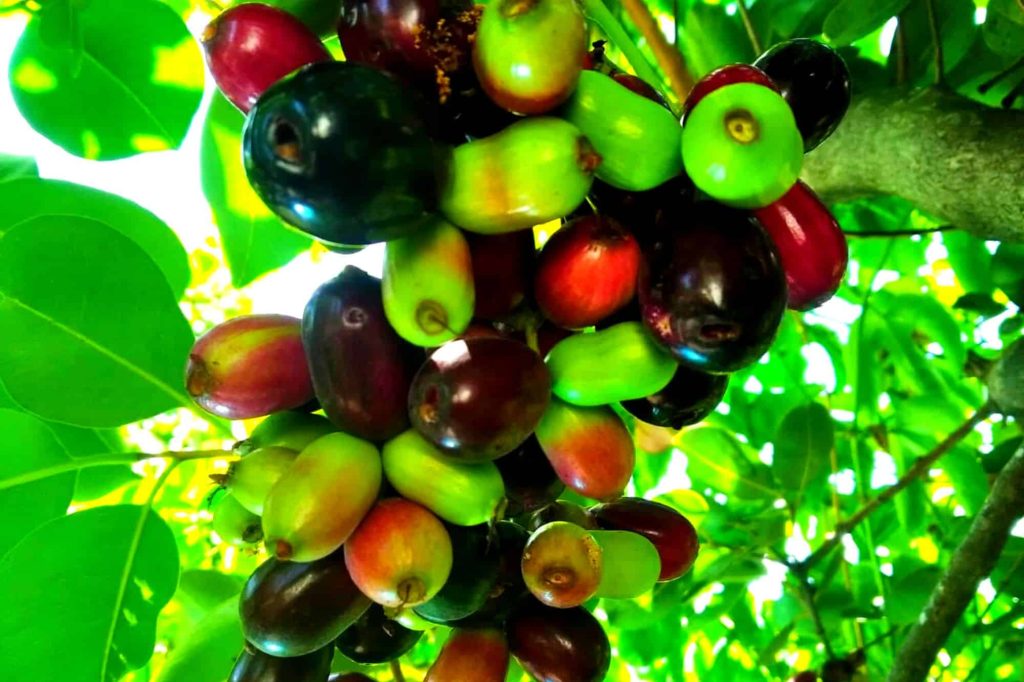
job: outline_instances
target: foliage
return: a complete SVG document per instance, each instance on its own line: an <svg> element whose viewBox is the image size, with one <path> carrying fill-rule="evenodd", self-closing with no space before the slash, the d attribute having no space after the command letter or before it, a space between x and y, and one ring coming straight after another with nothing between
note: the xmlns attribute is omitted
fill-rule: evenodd
<svg viewBox="0 0 1024 682"><path fill-rule="evenodd" d="M983 384L964 368L993 357L1024 328L1024 248L986 243L959 231L927 232L940 224L899 199L882 197L833 207L851 235L851 268L834 302L814 314L788 313L775 344L762 362L734 376L724 405L705 424L664 438L635 425L639 450L634 492L673 504L698 524L703 548L693 573L634 601L600 603L618 653L611 679L776 681L863 651L867 675L879 680L984 498L990 481L1021 441L1015 424L995 417L969 435L921 479L861 523L840 547L809 567L800 563L846 519L985 404ZM230 447L228 427L196 414L180 383L193 332L219 320L205 274L163 220L126 199L58 180L40 179L33 160L0 156L0 474L0 660L10 680L223 680L241 643L234 597L260 557L218 543L209 531L208 474L224 470L223 460L148 461L129 467L125 449ZM203 108L201 57L183 21L206 7L181 1L49 0L32 16L11 60L10 87L22 115L39 133L74 155L102 161L179 147L191 126L201 132L201 179L234 287L243 288L273 274L310 244L273 217L246 186L238 152L242 118L219 97ZM797 36L823 36L845 50L860 89L888 86L895 77L897 52L879 41L884 24L897 13L904 19L908 83L924 86L935 78L925 0L759 0L750 8L752 26L766 44ZM938 679L1019 679L1023 676L1024 540L1013 538L995 573L947 644ZM948 82L966 96L996 105L1009 86L978 94L977 86L1024 55L1024 16L1014 0L988 0L988 21L976 26L970 0L936 0ZM721 64L755 57L734 3L652 0L651 10L676 25L677 44L697 77ZM410 678L417 680L446 635L434 631L404 661ZM28 3L0 3L19 12Z"/></svg>

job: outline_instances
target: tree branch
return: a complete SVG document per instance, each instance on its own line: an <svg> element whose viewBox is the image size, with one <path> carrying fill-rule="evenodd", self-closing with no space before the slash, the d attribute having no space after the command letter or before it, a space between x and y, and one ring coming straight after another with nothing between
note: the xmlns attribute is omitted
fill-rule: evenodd
<svg viewBox="0 0 1024 682"><path fill-rule="evenodd" d="M1020 191L1024 171L1024 111L994 109L944 90L933 88L911 92L900 89L890 89L855 97L845 119L833 136L805 158L804 179L828 202L884 194L901 196L924 211L984 239L1024 242L1024 192Z"/></svg>
<svg viewBox="0 0 1024 682"><path fill-rule="evenodd" d="M976 595L979 583L990 574L1005 546L1011 529L1024 512L1024 446L1014 455L999 474L983 507L975 519L968 533L952 557L948 569L935 588L921 616L904 641L888 678L888 682L920 682L925 680L938 654L969 604Z"/></svg>
<svg viewBox="0 0 1024 682"><path fill-rule="evenodd" d="M621 6L644 37L651 49L660 67L667 77L672 91L680 103L684 102L694 84L694 79L688 68L681 52L674 46L670 44L658 25L645 0L621 0Z"/></svg>

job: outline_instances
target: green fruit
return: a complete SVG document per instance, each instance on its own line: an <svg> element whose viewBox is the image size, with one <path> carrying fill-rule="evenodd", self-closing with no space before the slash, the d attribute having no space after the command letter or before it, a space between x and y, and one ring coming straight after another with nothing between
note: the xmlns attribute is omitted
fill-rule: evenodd
<svg viewBox="0 0 1024 682"><path fill-rule="evenodd" d="M601 160L587 139L573 124L552 117L538 117L516 122L497 134L455 147L448 180L442 192L441 210L450 221L467 230L484 234L499 234L524 229L565 216L581 205L591 186L594 172Z"/></svg>
<svg viewBox="0 0 1024 682"><path fill-rule="evenodd" d="M470 526L490 522L504 505L504 485L499 471L493 462L467 463L446 457L434 446L413 429L409 429L386 443L383 448L383 467L386 478L403 497L420 503L441 518L455 525Z"/></svg>
<svg viewBox="0 0 1024 682"><path fill-rule="evenodd" d="M388 242L386 246L382 290L384 310L389 323L402 338L413 344L426 347L439 346L464 332L472 319L475 299L472 263L468 244L462 232L443 219L438 219L434 224L409 237Z"/></svg>
<svg viewBox="0 0 1024 682"><path fill-rule="evenodd" d="M282 447L271 446L256 450L230 465L226 476L210 476L214 481L219 483L231 493L244 508L257 515L263 515L266 499L271 489L292 465L298 455L297 451Z"/></svg>
<svg viewBox="0 0 1024 682"><path fill-rule="evenodd" d="M620 189L638 191L653 189L681 173L682 164L678 151L683 130L674 115L668 110L647 98L632 91L609 76L596 71L587 70L582 73L576 89L561 111L561 116L573 124L586 136L602 159L595 175L601 180Z"/></svg>
<svg viewBox="0 0 1024 682"><path fill-rule="evenodd" d="M326 418L318 415L297 411L285 411L269 415L257 425L247 439L236 444L233 451L246 456L256 449L272 446L284 447L299 452L315 440L337 430Z"/></svg>
<svg viewBox="0 0 1024 682"><path fill-rule="evenodd" d="M560 341L552 349L545 360L553 379L553 391L559 398L575 405L595 406L644 397L658 392L670 382L677 369L676 360L650 338L640 322L624 322L593 333L576 334Z"/></svg>
<svg viewBox="0 0 1024 682"><path fill-rule="evenodd" d="M606 598L627 599L639 596L651 590L658 580L661 569L660 557L654 545L644 536L628 531L602 531L590 531L590 535L601 548L601 578L595 595Z"/></svg>
<svg viewBox="0 0 1024 682"><path fill-rule="evenodd" d="M262 540L263 536L260 517L247 509L231 494L227 493L220 496L213 509L213 515L212 528L223 542L238 546L243 546L258 543Z"/></svg>
<svg viewBox="0 0 1024 682"><path fill-rule="evenodd" d="M682 157L686 171L696 186L721 203L742 208L761 208L779 199L795 184L801 169L804 150L803 142L791 109L781 95L762 85L751 83L736 83L719 88L701 99L686 118L682 136Z"/></svg>
<svg viewBox="0 0 1024 682"><path fill-rule="evenodd" d="M342 545L375 502L382 479L380 457L377 448L369 442L339 432L329 434L315 441L302 451L286 474L274 485L266 499L263 526L267 547L278 559L307 562L326 556Z"/></svg>

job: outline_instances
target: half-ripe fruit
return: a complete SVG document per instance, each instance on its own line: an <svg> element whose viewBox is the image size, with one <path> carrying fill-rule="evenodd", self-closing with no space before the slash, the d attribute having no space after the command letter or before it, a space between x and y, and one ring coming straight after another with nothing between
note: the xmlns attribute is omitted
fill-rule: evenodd
<svg viewBox="0 0 1024 682"><path fill-rule="evenodd" d="M223 542L238 546L249 546L260 542L263 536L260 517L242 506L233 495L227 493L221 495L213 508L213 515L212 528Z"/></svg>
<svg viewBox="0 0 1024 682"><path fill-rule="evenodd" d="M505 682L510 660L510 653L504 633L497 629L488 629L456 629L451 634L424 678L424 682Z"/></svg>
<svg viewBox="0 0 1024 682"><path fill-rule="evenodd" d="M211 479L226 489L238 503L255 515L263 515L266 498L270 491L277 482L291 467L299 453L284 447L270 446L258 449L230 464L227 473L223 475L212 475Z"/></svg>
<svg viewBox="0 0 1024 682"><path fill-rule="evenodd" d="M660 581L673 580L683 575L691 569L699 553L699 542L696 530L687 518L670 507L653 501L639 498L622 498L613 502L595 506L587 510L603 529L612 530L631 531L642 535L654 544L661 561Z"/></svg>
<svg viewBox="0 0 1024 682"><path fill-rule="evenodd" d="M602 550L589 531L575 524L561 521L546 524L533 532L523 554L522 567L524 581L531 593L544 604L559 608L568 608L580 605L596 595L602 579Z"/></svg>

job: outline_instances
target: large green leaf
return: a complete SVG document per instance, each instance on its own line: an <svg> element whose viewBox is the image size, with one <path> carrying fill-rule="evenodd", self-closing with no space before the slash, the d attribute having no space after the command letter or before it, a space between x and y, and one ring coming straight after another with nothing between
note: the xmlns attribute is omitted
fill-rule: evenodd
<svg viewBox="0 0 1024 682"><path fill-rule="evenodd" d="M911 0L839 0L824 21L823 31L828 39L836 45L846 45L870 33L884 24L887 20L903 11L909 5Z"/></svg>
<svg viewBox="0 0 1024 682"><path fill-rule="evenodd" d="M249 184L241 160L241 131L244 117L224 98L218 94L211 103L203 129L201 152L201 178L203 190L213 212L220 234L225 257L235 286L242 287L264 274L284 265L310 246L311 240L286 226L268 209Z"/></svg>
<svg viewBox="0 0 1024 682"><path fill-rule="evenodd" d="M174 232L161 220L144 208L122 197L92 188L64 181L38 178L24 178L0 184L0 237L8 229L26 220L47 215L74 215L99 221L125 235L141 247L153 260L165 275L176 298L183 295L191 276L187 254Z"/></svg>
<svg viewBox="0 0 1024 682"><path fill-rule="evenodd" d="M1024 8L1018 0L990 0L987 9L987 15L983 30L984 39L990 48L998 53L1013 56L1019 56L1024 54Z"/></svg>
<svg viewBox="0 0 1024 682"><path fill-rule="evenodd" d="M4 182L18 178L27 177L38 177L38 167L34 158L28 157L13 156L6 154L0 154L0 182Z"/></svg>
<svg viewBox="0 0 1024 682"><path fill-rule="evenodd" d="M42 417L82 426L109 427L135 421L190 402L182 388L182 371L194 337L158 267L135 243L102 223L74 216L44 216L20 223L0 237L0 327L18 330L18 334L0 334L0 380L17 404Z"/></svg>
<svg viewBox="0 0 1024 682"><path fill-rule="evenodd" d="M828 468L829 456L834 443L834 425L828 410L817 402L796 407L786 415L775 439L772 469L775 477L788 492L800 493L814 483ZM799 500L799 495L793 497Z"/></svg>
<svg viewBox="0 0 1024 682"><path fill-rule="evenodd" d="M684 430L677 439L676 444L687 456L687 473L695 482L694 487L699 490L708 485L715 490L744 499L760 500L765 499L774 500L779 493L773 486L768 468L757 460L756 454L727 431L707 426Z"/></svg>
<svg viewBox="0 0 1024 682"><path fill-rule="evenodd" d="M783 40L801 37L814 36L821 33L823 22L833 6L833 0L758 0L750 9L751 20L766 47Z"/></svg>
<svg viewBox="0 0 1024 682"><path fill-rule="evenodd" d="M28 414L0 408L0 517L5 521L0 526L0 557L4 556L17 542L43 523L66 514L75 485L75 475L73 471L31 482L16 484L17 476L70 461L68 454L45 423Z"/></svg>
<svg viewBox="0 0 1024 682"><path fill-rule="evenodd" d="M942 467L951 480L957 493L957 499L967 513L972 517L980 511L988 496L989 486L987 475L978 458L977 453L971 448L959 447L946 454L942 460Z"/></svg>
<svg viewBox="0 0 1024 682"><path fill-rule="evenodd" d="M143 152L178 148L201 101L203 82L202 54L180 17L169 7L153 0L91 0L87 3L57 0L53 4L71 8L65 18L58 18L56 9L32 20L19 41L12 56L9 77L15 101L22 115L36 130L71 153L90 159L117 159Z"/></svg>
<svg viewBox="0 0 1024 682"><path fill-rule="evenodd" d="M694 76L700 78L715 68L729 63L750 63L755 57L739 17L727 14L724 4L714 5L695 3L686 13L678 28L678 44L686 58L687 64Z"/></svg>
<svg viewBox="0 0 1024 682"><path fill-rule="evenodd" d="M927 2L918 0L911 3L900 15L907 48L907 84L929 85L935 82L935 49L929 20ZM943 48L944 68L946 72L953 70L968 53L979 30L973 20L975 9L974 0L933 0ZM887 63L887 70L892 80L896 77L898 66L894 48Z"/></svg>
<svg viewBox="0 0 1024 682"><path fill-rule="evenodd" d="M178 554L173 534L164 521L146 506L121 505L95 508L60 518L39 527L0 561L0 637L4 650L18 654L5 657L5 675L12 680L71 680L112 682L146 663L154 651L156 617L173 595L178 575Z"/></svg>
<svg viewBox="0 0 1024 682"><path fill-rule="evenodd" d="M171 650L165 667L159 678L159 682L221 682L227 678L236 659L244 646L244 642L239 615L237 596L225 600L210 612L192 628L190 636Z"/></svg>
<svg viewBox="0 0 1024 682"><path fill-rule="evenodd" d="M906 625L917 622L942 572L940 566L926 565L916 559L905 559L894 562L894 574L892 579L890 592L894 597L885 603L886 614L894 625Z"/></svg>

